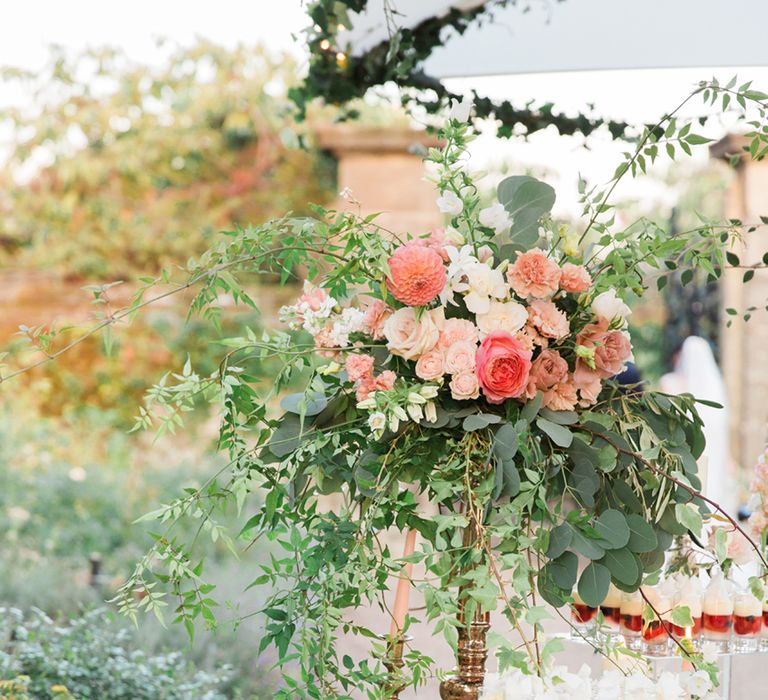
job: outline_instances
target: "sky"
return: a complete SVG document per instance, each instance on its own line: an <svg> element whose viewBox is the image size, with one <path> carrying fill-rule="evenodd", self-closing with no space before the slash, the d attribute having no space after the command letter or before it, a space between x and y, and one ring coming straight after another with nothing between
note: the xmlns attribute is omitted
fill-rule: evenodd
<svg viewBox="0 0 768 700"><path fill-rule="evenodd" d="M192 43L197 35L229 47L240 43L262 42L271 48L303 55L300 38L293 37L308 24L300 0L219 0L214 5L200 0L135 0L131 2L80 0L29 0L15 5L0 24L0 65L12 65L34 70L44 64L48 44L57 43L74 50L107 44L122 47L133 60L155 64L163 59L154 39L161 36L183 44ZM764 68L725 69L686 68L671 70L623 70L546 73L449 79L449 86L460 93L475 88L482 94L511 98L521 106L529 100L554 103L566 113L574 113L594 102L596 113L633 122L651 121L678 103L698 80L709 77L715 72L726 79L736 71L745 80L753 77L756 87L768 88L768 71ZM500 143L488 132L475 144L473 168L495 168L505 163L514 172L533 168L546 173L558 191L559 203L555 213L576 213L575 183L580 172L593 182L607 181L617 164L621 146L605 138L593 138L587 151L580 137L564 138L552 132L536 134L527 142ZM627 195L671 205L676 195L661 183L648 180L628 185ZM714 120L704 133L720 138L730 127L729 120ZM0 105L25 99L0 83ZM703 163L707 157L703 148L696 162Z"/></svg>

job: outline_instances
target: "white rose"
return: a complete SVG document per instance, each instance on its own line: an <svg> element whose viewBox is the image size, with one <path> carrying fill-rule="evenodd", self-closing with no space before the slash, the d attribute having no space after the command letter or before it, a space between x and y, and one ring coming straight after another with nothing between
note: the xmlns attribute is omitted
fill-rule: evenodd
<svg viewBox="0 0 768 700"><path fill-rule="evenodd" d="M445 190L441 194L437 199L437 205L440 211L450 215L455 216L461 213L463 208L462 200L453 192L449 190Z"/></svg>
<svg viewBox="0 0 768 700"><path fill-rule="evenodd" d="M499 234L506 233L509 229L513 222L512 218L502 204L497 202L479 212L479 220L481 225L493 229Z"/></svg>
<svg viewBox="0 0 768 700"><path fill-rule="evenodd" d="M617 295L615 289L611 289L598 295L594 300L591 307L592 311L598 318L610 322L617 318L624 320L631 314L631 310Z"/></svg>
<svg viewBox="0 0 768 700"><path fill-rule="evenodd" d="M472 97L465 96L460 100L452 99L450 103L450 108L448 118L462 123L468 121L473 103Z"/></svg>
<svg viewBox="0 0 768 700"><path fill-rule="evenodd" d="M494 270L486 264L476 262L465 267L466 283L459 284L457 291L466 292L464 300L468 310L476 314L487 314L490 310L492 298L502 299L508 295L508 287L502 273L498 270Z"/></svg>
<svg viewBox="0 0 768 700"><path fill-rule="evenodd" d="M524 327L528 319L528 312L523 305L513 301L507 302L491 301L488 312L476 315L476 324L480 332L481 339L493 331L502 330L514 334Z"/></svg>
<svg viewBox="0 0 768 700"><path fill-rule="evenodd" d="M391 353L412 361L436 346L445 320L444 315L444 309L440 307L422 313L417 321L415 309L408 307L395 311L385 322L383 328L384 335L387 340L387 346Z"/></svg>

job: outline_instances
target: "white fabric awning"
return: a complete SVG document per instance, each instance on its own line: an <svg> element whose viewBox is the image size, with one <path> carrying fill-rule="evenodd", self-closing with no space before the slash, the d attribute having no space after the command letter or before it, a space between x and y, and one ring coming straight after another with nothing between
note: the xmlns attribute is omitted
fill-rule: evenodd
<svg viewBox="0 0 768 700"><path fill-rule="evenodd" d="M511 7L493 9L493 19L471 27L463 36L447 32L444 45L436 48L424 67L426 73L437 78L530 73L645 68L754 66L768 65L768 55L764 35L768 20L768 2L761 0L566 0L530 0ZM353 54L363 53L389 37L388 24L413 27L428 17L445 14L451 6L466 10L482 3L476 0L369 0L367 12L353 16L353 28L340 34L340 44L349 46ZM385 4L395 9L397 14L386 16ZM530 3L530 12L522 11Z"/></svg>

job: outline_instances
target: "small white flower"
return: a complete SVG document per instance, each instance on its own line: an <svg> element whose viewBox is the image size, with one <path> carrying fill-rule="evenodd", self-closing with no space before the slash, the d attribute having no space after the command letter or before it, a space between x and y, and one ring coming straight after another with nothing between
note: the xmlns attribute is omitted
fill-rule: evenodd
<svg viewBox="0 0 768 700"><path fill-rule="evenodd" d="M342 368L340 364L336 362L331 362L324 366L317 369L317 373L324 376L335 374L339 372Z"/></svg>
<svg viewBox="0 0 768 700"><path fill-rule="evenodd" d="M407 406L407 412L408 414L414 422L418 422L423 416L423 411L422 406L414 403L409 403Z"/></svg>
<svg viewBox="0 0 768 700"><path fill-rule="evenodd" d="M339 193L339 197L347 201L351 201L353 197L352 191L350 187L344 187Z"/></svg>
<svg viewBox="0 0 768 700"><path fill-rule="evenodd" d="M375 412L370 415L368 419L368 425L375 434L380 436L385 431L387 420L383 412Z"/></svg>
<svg viewBox="0 0 768 700"><path fill-rule="evenodd" d="M688 693L701 697L710 691L712 687L711 679L705 671L700 670L693 673L686 678L682 678L682 684L684 688Z"/></svg>
<svg viewBox="0 0 768 700"><path fill-rule="evenodd" d="M459 231L452 227L449 226L445 228L445 240L449 243L457 247L463 245L465 241L464 237Z"/></svg>
<svg viewBox="0 0 768 700"><path fill-rule="evenodd" d="M476 314L484 314L490 311L492 299L503 299L508 296L509 290L503 275L499 270L494 270L486 264L478 263L470 265L465 269L467 281L463 289L460 288L456 291L467 291L464 300L468 310Z"/></svg>
<svg viewBox="0 0 768 700"><path fill-rule="evenodd" d="M399 421L398 417L392 414L389 419L389 428L391 432L396 432L399 427Z"/></svg>
<svg viewBox="0 0 768 700"><path fill-rule="evenodd" d="M432 400L425 405L424 410L425 420L430 423L435 423L437 420L437 410L436 405Z"/></svg>
<svg viewBox="0 0 768 700"><path fill-rule="evenodd" d="M394 405L392 408L392 412L394 416L398 419L402 421L407 421L408 417L406 411L402 407L398 405Z"/></svg>
<svg viewBox="0 0 768 700"><path fill-rule="evenodd" d="M445 190L441 194L437 199L437 205L440 211L450 215L455 216L461 213L463 208L463 202L455 193L449 190Z"/></svg>
<svg viewBox="0 0 768 700"><path fill-rule="evenodd" d="M415 392L409 392L407 399L408 403L417 404L422 404L426 403L426 398L419 393Z"/></svg>
<svg viewBox="0 0 768 700"><path fill-rule="evenodd" d="M448 118L462 123L468 121L473 103L472 97L464 96L461 100L451 99Z"/></svg>
<svg viewBox="0 0 768 700"><path fill-rule="evenodd" d="M76 482L80 482L84 481L87 477L86 470L81 467L77 466L69 469L68 475L69 479Z"/></svg>
<svg viewBox="0 0 768 700"><path fill-rule="evenodd" d="M610 322L617 318L624 320L631 314L631 310L618 296L615 289L611 289L598 295L594 300L591 307L592 311L598 318Z"/></svg>
<svg viewBox="0 0 768 700"><path fill-rule="evenodd" d="M420 395L426 399L431 399L435 398L438 394L438 387L434 385L423 385L419 390Z"/></svg>
<svg viewBox="0 0 768 700"><path fill-rule="evenodd" d="M479 220L481 225L495 230L497 234L502 234L507 232L513 223L512 217L510 215L501 203L497 202L479 212Z"/></svg>
<svg viewBox="0 0 768 700"><path fill-rule="evenodd" d="M357 403L357 407L364 410L368 410L376 407L376 401L372 392L369 397Z"/></svg>

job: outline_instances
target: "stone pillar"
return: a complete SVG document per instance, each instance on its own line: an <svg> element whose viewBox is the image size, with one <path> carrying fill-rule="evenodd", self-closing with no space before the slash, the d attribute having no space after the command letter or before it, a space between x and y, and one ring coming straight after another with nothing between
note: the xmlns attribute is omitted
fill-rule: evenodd
<svg viewBox="0 0 768 700"><path fill-rule="evenodd" d="M744 269L726 269L721 282L723 307L721 336L722 368L730 404L730 437L732 458L739 469L749 469L765 446L768 435L768 365L766 361L766 348L768 344L768 270L758 270L753 280L746 284L742 282ZM728 161L732 155L740 154L733 178L727 192L725 216L749 224L760 223L760 216L768 214L768 161L753 161L742 149L748 142L746 137L729 135L711 147L711 156ZM739 257L742 264L760 263L768 248L768 226L759 226L754 232L744 234L744 239L733 246L732 251ZM745 323L741 317L749 307L756 307L751 319ZM731 316L725 313L725 308L735 308L739 315ZM725 326L730 319L731 327Z"/></svg>
<svg viewBox="0 0 768 700"><path fill-rule="evenodd" d="M381 213L377 220L382 227L400 233L408 232L420 234L442 225L443 219L435 204L437 195L434 186L425 180L425 171L422 155L417 151L438 145L437 139L423 131L415 131L406 127L378 127L344 123L320 128L316 133L318 147L332 152L338 160L338 190L350 189L363 214ZM339 198L334 204L335 208L356 210L358 206Z"/></svg>

